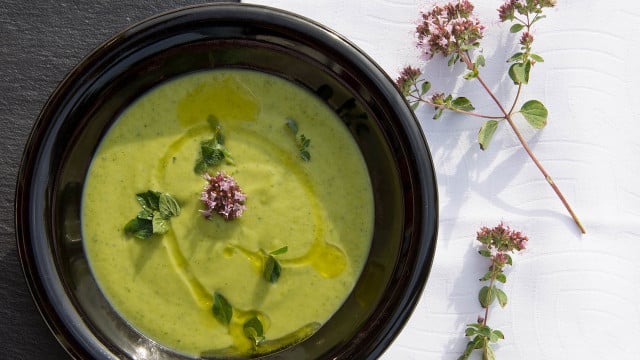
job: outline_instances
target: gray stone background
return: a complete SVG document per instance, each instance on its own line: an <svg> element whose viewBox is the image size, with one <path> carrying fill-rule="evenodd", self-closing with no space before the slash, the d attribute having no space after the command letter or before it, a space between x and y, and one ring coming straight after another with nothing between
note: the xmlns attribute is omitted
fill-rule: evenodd
<svg viewBox="0 0 640 360"><path fill-rule="evenodd" d="M65 359L69 358L50 332L35 307L23 276L17 252L14 223L14 193L21 156L31 128L47 99L67 73L85 56L93 49L124 28L157 13L187 5L207 2L202 1L149 0L139 1L43 1L1 0L0 5L0 160L0 170L0 359Z"/></svg>

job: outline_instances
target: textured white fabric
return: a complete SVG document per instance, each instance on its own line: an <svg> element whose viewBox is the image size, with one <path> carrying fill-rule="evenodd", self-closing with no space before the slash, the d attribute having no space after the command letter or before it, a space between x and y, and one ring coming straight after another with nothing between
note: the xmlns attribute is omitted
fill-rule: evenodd
<svg viewBox="0 0 640 360"><path fill-rule="evenodd" d="M475 139L482 120L447 113L438 121L431 120L432 110L421 107L417 112L434 158L439 187L441 217L439 241L431 275L415 313L382 359L457 359L467 340L462 336L466 323L474 322L481 309L476 299L481 284L477 279L486 271L487 261L476 254L474 246L475 233L481 225L493 226L502 221L524 232L531 238L527 252L516 256L504 288L510 299L506 308L491 310L489 325L502 330L507 338L495 347L498 359L640 359L635 343L640 337L640 144L638 137L640 114L637 97L640 25L640 1L560 0L535 29L534 51L547 60L535 66L521 99L539 99L549 108L549 125L540 132L521 127L539 159L549 171L585 225L588 234L581 236L553 192L520 146L511 130L502 123L488 151L480 151ZM357 44L394 78L405 64L423 65L434 88L470 98L479 112L497 115L497 109L477 83L459 79L462 68L448 68L441 59L424 64L414 46L413 31L420 9L426 9L433 0L302 1L296 0L255 0L247 1L290 10L327 25ZM482 74L499 98L510 101L516 92L506 75L506 60L516 49L517 37L498 21L496 9L502 1L476 0L476 10L486 28L483 50L488 63Z"/></svg>

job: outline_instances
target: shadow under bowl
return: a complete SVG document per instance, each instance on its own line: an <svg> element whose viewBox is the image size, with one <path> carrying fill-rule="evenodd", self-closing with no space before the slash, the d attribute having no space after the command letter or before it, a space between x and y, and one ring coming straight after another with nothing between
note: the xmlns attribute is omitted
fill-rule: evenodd
<svg viewBox="0 0 640 360"><path fill-rule="evenodd" d="M341 36L319 24L291 13L265 7L241 4L214 4L180 9L151 18L121 32L86 57L62 82L46 104L33 129L25 149L16 191L16 227L19 252L24 272L35 301L50 329L73 358L140 358L146 354L158 359L171 359L184 357L146 338L134 329L112 309L93 278L83 249L80 216L82 190L89 165L101 139L121 112L142 94L163 82L195 71L223 68L251 69L279 76L316 93L340 117L355 139L366 161L374 193L375 221L371 250L362 273L349 297L330 319L311 338L264 358L283 359L376 359L388 347L407 321L420 296L431 267L437 234L438 207L435 176L428 147L419 124L389 77L364 53Z"/></svg>

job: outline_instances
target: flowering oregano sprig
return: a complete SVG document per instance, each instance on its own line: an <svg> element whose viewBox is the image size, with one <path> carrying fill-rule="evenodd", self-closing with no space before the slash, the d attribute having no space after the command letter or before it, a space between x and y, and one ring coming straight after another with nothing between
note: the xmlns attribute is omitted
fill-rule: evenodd
<svg viewBox="0 0 640 360"><path fill-rule="evenodd" d="M208 219L215 213L219 214L226 220L231 220L240 217L243 213L245 209L246 194L241 189L234 178L220 171L213 177L206 172L203 176L207 182L201 194L201 199L207 210L200 210L204 217Z"/></svg>
<svg viewBox="0 0 640 360"><path fill-rule="evenodd" d="M531 29L534 24L544 18L543 9L555 6L555 0L508 0L498 8L500 22L513 21L510 31L514 33L521 33L519 39L520 49L506 60L511 64L508 69L509 77L517 88L516 95L508 108L499 100L482 78L480 68L486 65L485 59L481 53L475 54L474 50L479 49L484 28L473 13L474 7L468 0L461 0L441 6L435 5L431 11L421 13L421 21L416 28L418 46L429 59L438 54L449 57L448 66L461 63L465 65L464 79L478 81L500 111L498 115L488 115L477 113L471 101L465 97L456 97L439 92L431 92L431 83L421 77L422 73L420 69L410 66L404 68L397 79L396 84L414 110L421 104L427 104L435 109L434 119L438 119L446 109L486 120L478 131L478 140L481 150L486 149L499 125L506 121L527 153L561 201L582 233L586 232L581 222L551 177L533 153L514 121L514 116L519 114L535 129L546 127L548 111L542 102L533 99L525 102L517 110L523 86L528 83L532 67L537 63L545 61L541 56L532 52L533 37Z"/></svg>
<svg viewBox="0 0 640 360"><path fill-rule="evenodd" d="M484 311L475 323L468 324L464 334L470 339L463 353L458 360L467 360L474 350L481 350L483 354L483 359L492 360L496 358L491 345L504 338L504 334L499 330L493 329L488 326L489 309L496 299L501 307L505 307L508 301L506 293L498 287L498 283L505 283L507 279L504 269L507 265L512 266L512 259L511 254L525 249L528 239L523 233L513 230L501 223L492 228L482 227L477 233L477 239L481 244L479 254L490 260L489 268L480 281L489 283L480 289L478 296L478 300Z"/></svg>

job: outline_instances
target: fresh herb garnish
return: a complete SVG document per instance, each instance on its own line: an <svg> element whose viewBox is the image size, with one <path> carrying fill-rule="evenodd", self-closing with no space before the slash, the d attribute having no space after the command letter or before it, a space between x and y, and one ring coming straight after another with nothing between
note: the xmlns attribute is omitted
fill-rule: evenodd
<svg viewBox="0 0 640 360"><path fill-rule="evenodd" d="M291 118L287 118L286 121L287 126L291 131L295 137L299 153L301 159L305 161L310 161L311 157L310 153L308 149L310 144L310 140L303 134L298 135L299 128L297 122Z"/></svg>
<svg viewBox="0 0 640 360"><path fill-rule="evenodd" d="M278 261L275 257L275 255L280 255L286 253L288 250L288 245L268 253L265 253L265 259L263 271L263 278L267 281L271 283L275 283L278 281L282 271L282 267Z"/></svg>
<svg viewBox="0 0 640 360"><path fill-rule="evenodd" d="M248 338L253 341L254 346L258 346L265 339L264 334L264 329L262 323L257 316L254 316L244 323L243 328L244 335Z"/></svg>
<svg viewBox="0 0 640 360"><path fill-rule="evenodd" d="M217 292L215 292L214 295L212 310L214 317L221 323L226 326L228 326L230 322L233 315L233 309L229 302L228 302L226 298Z"/></svg>
<svg viewBox="0 0 640 360"><path fill-rule="evenodd" d="M151 190L146 192L136 194L136 198L142 209L137 216L126 224L124 229L126 234L142 239L146 239L151 237L156 234L164 234L168 232L170 228L169 218L180 215L181 210L178 203L172 196L167 193L162 193Z"/></svg>
<svg viewBox="0 0 640 360"><path fill-rule="evenodd" d="M206 172L209 167L220 165L224 160L229 164L233 165L234 161L229 150L224 146L224 137L222 133L222 128L217 119L213 115L209 115L207 120L214 134L212 138L201 143L200 150L201 154L196 163L194 170L197 174L202 174Z"/></svg>

